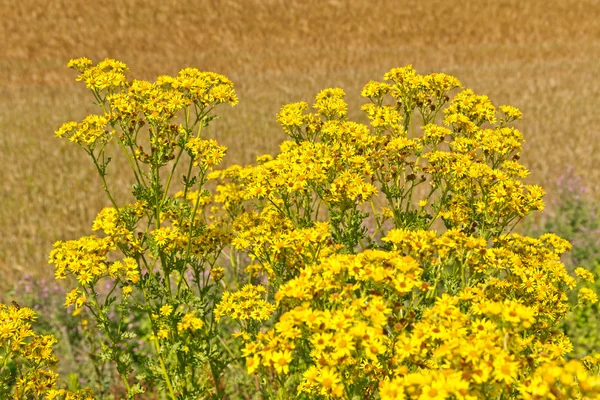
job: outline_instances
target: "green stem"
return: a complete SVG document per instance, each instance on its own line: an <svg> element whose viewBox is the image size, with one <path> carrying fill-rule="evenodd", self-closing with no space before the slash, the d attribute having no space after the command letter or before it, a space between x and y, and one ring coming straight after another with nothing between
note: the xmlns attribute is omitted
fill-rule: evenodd
<svg viewBox="0 0 600 400"><path fill-rule="evenodd" d="M198 195L194 207L193 211L191 215L189 224L190 224L188 232L188 243L186 251L186 255L185 260L187 261L190 253L191 247L192 235L192 231L194 223L195 216L197 212L199 205L201 195L200 191L204 182L204 175L205 171L203 169L201 173L201 178L199 184Z"/></svg>
<svg viewBox="0 0 600 400"><path fill-rule="evenodd" d="M149 307L148 300L148 296L146 290L144 286L142 286L142 293L144 297L145 306L146 312L150 321L153 334L155 347L160 363L162 372L167 386L169 391L169 394L172 400L176 400L176 398L170 378L166 368L162 352L160 351L160 347L157 336L156 327L153 320L151 311ZM148 272L151 274L151 271Z"/></svg>
<svg viewBox="0 0 600 400"><path fill-rule="evenodd" d="M4 358L2 367L0 369L0 377L4 371L5 368L9 357L8 356L9 352L8 349L8 343L5 348L5 352L3 358Z"/></svg>
<svg viewBox="0 0 600 400"><path fill-rule="evenodd" d="M138 158L135 155L135 151L131 144L129 144L129 147L133 155L133 159L137 168L141 181L144 186L146 186L146 182L144 178L144 174L138 162ZM126 152L126 150L124 147L124 151ZM138 182L139 184L139 179Z"/></svg>
<svg viewBox="0 0 600 400"><path fill-rule="evenodd" d="M377 227L377 231L381 233L383 236L383 232L381 224L378 218L377 219L377 214L375 208L372 198L369 201L372 211L373 211L373 215L375 219ZM372 237L373 240L374 238L376 231Z"/></svg>
<svg viewBox="0 0 600 400"><path fill-rule="evenodd" d="M185 149L181 148L176 158L173 166L168 177L164 192L163 197L161 201L161 206L165 201L168 196L168 192L176 167L178 164L180 158L184 150Z"/></svg>
<svg viewBox="0 0 600 400"><path fill-rule="evenodd" d="M158 354L162 372L165 378L165 381L167 385L169 392L169 394L172 400L176 400L176 398L173 387L166 369L166 366L164 362L158 341L158 340L155 335L154 339L154 343L156 348L157 354Z"/></svg>
<svg viewBox="0 0 600 400"><path fill-rule="evenodd" d="M181 148L177 156L169 175L165 189L164 195L161 203L164 203L167 197L171 182L176 168L178 164L185 147L185 143ZM185 110L184 108L185 122L186 133L185 135L184 142L187 142L189 130L189 116L190 114L187 108ZM189 176L189 171L188 174Z"/></svg>
<svg viewBox="0 0 600 400"><path fill-rule="evenodd" d="M118 214L120 214L119 207L118 207L109 190L107 184L105 177L105 172L104 170L103 172L98 163L98 161L91 150L87 152L89 153L92 158L94 163L101 178L103 186L104 191L105 191Z"/></svg>
<svg viewBox="0 0 600 400"><path fill-rule="evenodd" d="M95 290L90 286L92 297L91 295L92 303L96 309L97 315L96 313L97 318L102 319L100 321L106 331L108 338L112 343L115 348L117 344L113 338L109 330L108 324L105 317L101 307L100 307ZM118 372L129 394L131 388L128 381L127 376L119 371ZM84 291L88 294L84 286ZM117 360L117 365L120 362ZM119 370L119 368L116 369Z"/></svg>

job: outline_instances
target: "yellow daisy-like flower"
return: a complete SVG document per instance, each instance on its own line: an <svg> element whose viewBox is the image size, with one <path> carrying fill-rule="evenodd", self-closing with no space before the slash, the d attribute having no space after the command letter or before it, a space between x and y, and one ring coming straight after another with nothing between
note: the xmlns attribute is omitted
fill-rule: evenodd
<svg viewBox="0 0 600 400"><path fill-rule="evenodd" d="M170 316L173 310L173 306L167 304L160 307L160 314L164 316Z"/></svg>

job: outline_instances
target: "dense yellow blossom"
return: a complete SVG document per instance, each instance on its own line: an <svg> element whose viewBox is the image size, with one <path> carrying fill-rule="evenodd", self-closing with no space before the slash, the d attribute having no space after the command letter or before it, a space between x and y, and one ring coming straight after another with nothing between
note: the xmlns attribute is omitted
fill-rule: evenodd
<svg viewBox="0 0 600 400"><path fill-rule="evenodd" d="M574 345L558 327L570 311L569 292L576 289L580 308L598 302L597 294L589 288L593 273L579 267L571 277L560 257L571 245L552 233L533 238L511 233L520 220L545 207L543 188L523 182L530 171L519 162L525 135L511 124L523 116L515 106L495 106L489 97L463 88L457 77L439 73L419 74L411 65L390 70L382 77L385 82L369 81L362 89L367 124L350 121L344 90L330 87L317 94L313 103L299 102L284 105L275 118L290 139L281 143L279 154L258 156L256 164L211 171L225 156L226 148L203 136L203 129L214 119L213 108L221 104L238 104L232 81L221 75L186 67L176 76L159 76L154 82L126 79L127 66L110 58L95 65L85 57L68 63L91 90L104 113L64 124L55 134L80 144L92 158L112 204L95 218L92 229L106 235L56 243L50 255L58 280L73 276L79 284L67 294L65 306L90 307L106 334L122 379L127 383L130 371L126 355L118 353L126 334L110 332L109 311L116 311L122 325L124 309L143 310L157 358L147 370L171 398L202 396L224 398L221 370L243 368L257 377L253 384L268 398L284 397L293 387L304 398L433 399L600 398L599 361L591 355L581 362L567 360ZM106 183L108 140L117 140L133 171L135 202L119 208ZM112 289L102 306L96 288L104 278ZM240 358L242 363L223 363L219 354ZM110 297L117 286L123 291L120 299ZM185 163L183 179L178 178L180 162ZM44 338L30 341L43 349ZM0 333L13 334L9 324Z"/></svg>
<svg viewBox="0 0 600 400"><path fill-rule="evenodd" d="M220 319L223 315L240 321L251 320L262 321L270 318L271 314L275 311L275 307L265 300L266 289L262 286L245 285L238 291L233 293L226 291L223 295L221 302L217 306L215 310L216 319Z"/></svg>
<svg viewBox="0 0 600 400"><path fill-rule="evenodd" d="M105 116L95 115L90 115L81 122L80 123L72 122L68 122L62 125L55 133L58 138L66 137L72 142L73 142L90 147L93 147L97 142L101 143L105 143L109 141L116 132L109 125L109 121Z"/></svg>
<svg viewBox="0 0 600 400"><path fill-rule="evenodd" d="M191 138L186 145L186 148L189 149L193 156L194 161L194 165L204 168L212 167L220 163L225 154L226 148L217 144L217 142L213 139L207 140L196 138Z"/></svg>
<svg viewBox="0 0 600 400"><path fill-rule="evenodd" d="M22 398L79 399L91 400L95 397L87 390L75 393L62 389L56 389L59 377L55 370L58 360L52 347L58 342L53 335L39 335L34 332L31 325L37 318L36 314L32 309L14 305L8 306L0 303L0 351L0 377L3 383L0 393L8 397L11 392L10 398Z"/></svg>
<svg viewBox="0 0 600 400"><path fill-rule="evenodd" d="M115 249L115 245L111 238L99 238L95 236L87 236L79 239L64 242L60 241L54 244L54 250L49 254L50 262L55 265L55 276L59 279L65 279L68 273L74 274L81 284L88 284L99 277L105 274L108 270L108 266L106 258L108 252Z"/></svg>
<svg viewBox="0 0 600 400"><path fill-rule="evenodd" d="M195 331L201 328L204 324L200 318L196 317L194 312L190 312L185 314L177 325L178 332L181 332L186 330L191 331Z"/></svg>

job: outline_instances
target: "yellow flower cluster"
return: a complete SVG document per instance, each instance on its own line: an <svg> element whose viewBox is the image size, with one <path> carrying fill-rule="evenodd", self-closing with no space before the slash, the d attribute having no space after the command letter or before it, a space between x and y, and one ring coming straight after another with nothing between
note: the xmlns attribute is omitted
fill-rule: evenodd
<svg viewBox="0 0 600 400"><path fill-rule="evenodd" d="M147 207L147 203L139 202L120 207L118 211L115 207L107 207L102 209L98 214L94 220L92 226L92 231L102 231L116 243L123 243L138 251L141 249L141 243L135 236L125 221L126 219L132 222L137 221L143 217Z"/></svg>
<svg viewBox="0 0 600 400"><path fill-rule="evenodd" d="M193 311L185 313L179 311L175 311L173 306L169 304L165 304L158 308L158 313L152 314L154 328L157 338L161 340L169 339L173 341L176 340L178 335L192 334L201 329L204 325L204 321ZM177 328L175 332L173 321L177 321L176 326Z"/></svg>
<svg viewBox="0 0 600 400"><path fill-rule="evenodd" d="M515 395L519 398L528 400L541 399L575 399L579 398L594 399L598 398L598 378L590 374L580 362L572 360L568 362L548 362L537 368L531 376L520 381ZM469 394L469 384L463 378L460 373L455 373L442 369L437 369L425 374L418 372L408 373L400 377L382 382L379 394L382 400L413 399L441 400L449 398L472 400L503 395L505 387L491 392ZM505 373L514 373L517 365L506 360L500 360L492 363L500 367L498 378L503 377Z"/></svg>
<svg viewBox="0 0 600 400"><path fill-rule="evenodd" d="M227 316L234 319L242 321L250 320L259 321L267 320L275 310L274 306L265 300L266 296L266 289L262 286L258 286L247 284L238 291L234 292L224 291L221 302L215 308L215 318L218 320L224 316Z"/></svg>
<svg viewBox="0 0 600 400"><path fill-rule="evenodd" d="M280 111L277 115L277 121L283 128L286 133L292 137L296 135L296 130L306 123L307 119L304 113L308 108L308 104L305 102L300 102L296 103L291 103L286 105L282 107Z"/></svg>
<svg viewBox="0 0 600 400"><path fill-rule="evenodd" d="M264 163L254 168L246 179L246 186L247 196L251 198L267 198L279 192L283 195L300 192L305 194L311 186L325 182L327 169L333 162L326 146L319 144L314 144L306 142L299 146L291 142L284 142L281 147L281 152L276 159Z"/></svg>
<svg viewBox="0 0 600 400"><path fill-rule="evenodd" d="M8 306L0 303L0 338L2 341L2 348L10 348L10 351L23 357L27 360L37 363L45 361L53 365L57 360L52 351L52 346L57 342L55 338L51 336L37 336L33 331L31 327L31 322L35 321L36 315L34 311L25 307L18 307L14 305Z"/></svg>
<svg viewBox="0 0 600 400"><path fill-rule="evenodd" d="M65 123L54 133L58 138L66 137L72 142L91 147L97 142L102 143L108 142L115 135L115 130L110 127L108 117L97 115L91 115L86 117L83 121L79 123L72 121Z"/></svg>
<svg viewBox="0 0 600 400"><path fill-rule="evenodd" d="M343 100L346 94L341 88L334 88L332 89L327 89L320 92L316 97L316 101L313 108L317 109L318 113L329 119L337 119L344 118L347 114L347 103Z"/></svg>
<svg viewBox="0 0 600 400"><path fill-rule="evenodd" d="M444 274L450 272L460 277L462 287L471 287L471 300L480 303L489 300L502 302L509 292L511 297L520 299L523 304L529 306L546 321L559 320L566 315L568 308L563 287L573 288L576 282L567 272L566 268L560 261L560 254L567 249L568 243L554 235L546 235L539 239L525 237L515 234L498 239L491 249L483 238L470 236L458 230L449 230L438 236L435 231L414 230L416 231L394 229L382 240L393 244L393 249L413 255L432 272L430 280L433 290L444 280ZM483 290L484 298L475 301L475 290ZM501 275L507 278L500 279Z"/></svg>
<svg viewBox="0 0 600 400"><path fill-rule="evenodd" d="M110 237L100 238L93 236L87 236L76 240L64 241L59 241L54 244L49 256L49 262L55 265L55 277L58 279L65 279L68 273L73 274L82 285L86 285L106 274L108 270L106 257L108 252L117 248Z"/></svg>
<svg viewBox="0 0 600 400"><path fill-rule="evenodd" d="M381 98L390 92L392 87L388 84L371 80L364 86L361 92L361 96L374 99Z"/></svg>
<svg viewBox="0 0 600 400"><path fill-rule="evenodd" d="M581 267L577 267L574 272L577 276L584 280L594 283L595 279L594 275L592 272Z"/></svg>
<svg viewBox="0 0 600 400"><path fill-rule="evenodd" d="M108 253L117 247L111 236L100 238L94 236L87 236L76 240L56 242L49 256L49 262L55 265L55 279L66 279L69 274L73 275L84 289L88 287L93 287L100 279L108 277L120 281L123 285L123 294L126 296L131 293L131 287L126 285L138 283L140 279L140 271L137 261L130 257L126 257L121 261L108 262L107 257ZM65 307L73 305L78 309L88 301L87 295L83 293L76 287L66 296Z"/></svg>
<svg viewBox="0 0 600 400"><path fill-rule="evenodd" d="M216 188L217 193L214 197L214 201L221 204L223 209L229 212L233 215L236 215L242 210L238 208L244 199L244 193L240 189L239 184L234 183L218 184Z"/></svg>
<svg viewBox="0 0 600 400"><path fill-rule="evenodd" d="M287 219L280 216L276 207L266 206L260 214L252 213L245 213L235 220L233 229L237 232L231 243L236 249L248 251L251 259L259 262L266 273L271 276L276 272L279 276L283 271L292 272L300 270L305 264L316 261L321 256L327 254L330 250L330 225L326 222L316 222L313 227L305 228L297 228Z"/></svg>
<svg viewBox="0 0 600 400"><path fill-rule="evenodd" d="M125 85L126 81L125 74L128 70L127 66L122 62L112 59L106 59L93 66L93 62L87 58L71 59L67 66L76 70L81 74L77 77L77 81L82 81L86 83L86 87L98 93L107 89L111 90L119 87Z"/></svg>
<svg viewBox="0 0 600 400"><path fill-rule="evenodd" d="M108 207L101 210L98 214L93 222L92 226L92 230L96 231L101 230L108 236L114 237L125 236L130 235L130 232L119 219L119 211L112 207Z"/></svg>
<svg viewBox="0 0 600 400"><path fill-rule="evenodd" d="M11 392L10 398L21 399L37 398L60 399L93 399L92 393L86 390L77 393L73 393L62 389L55 389L59 378L54 369L58 361L52 347L58 342L53 335L37 335L33 330L30 324L36 320L36 313L29 308L12 305L8 306L0 303L0 350L0 378L3 382L0 393L8 398ZM12 389L7 383L12 383ZM7 393L7 389L11 391Z"/></svg>
<svg viewBox="0 0 600 400"><path fill-rule="evenodd" d="M297 277L281 286L276 296L278 306L289 310L281 316L273 329L259 335L246 345L244 352L249 373L259 372L261 367L274 369L277 373L301 372L303 377L298 389L312 395L344 398L352 387L361 386L363 396L374 396L374 387L380 387L380 397L385 398L488 398L505 393L523 396L538 391L556 391L559 381L538 382L538 372L555 364L560 371L564 356L572 349L569 339L557 330L552 321L560 320L567 312L567 300L561 287L575 284L558 257L569 245L554 235L533 239L517 235L505 236L490 248L486 240L455 230L448 231L439 236L433 231L416 231L395 229L384 240L394 245L392 251L366 250L356 255L332 255L304 268ZM569 392L590 395L600 395L600 379L576 369L572 373L582 375L580 387L569 386ZM441 289L443 294L434 301L433 296ZM458 282L450 280L450 273L459 278Z"/></svg>
<svg viewBox="0 0 600 400"><path fill-rule="evenodd" d="M395 107L387 105L378 106L369 102L368 104L363 105L361 109L367 114L371 125L377 131L384 132L382 131L388 130L396 135L402 134L403 130L401 123L403 122L404 118L400 112Z"/></svg>
<svg viewBox="0 0 600 400"><path fill-rule="evenodd" d="M245 340L241 353L249 373L262 376L256 382L272 398L295 386L302 397L355 399L600 398L599 361L591 356L581 363L565 361L573 345L558 327L569 311L568 290L578 289L579 306L598 302L597 294L589 287L595 276L581 267L571 277L559 258L571 245L552 233L536 239L509 233L524 216L544 208L542 188L521 182L530 173L519 161L524 135L510 124L523 116L515 106L494 106L490 99L466 88L450 99L450 91L462 87L457 78L443 74L420 75L410 66L389 70L383 82L369 81L360 94L370 101L362 107L371 125L349 122L345 91L335 87L318 92L311 111L306 101L284 105L276 119L291 139L281 144L278 156L260 156L255 166L233 166L223 171L207 171L221 162L226 148L199 135L215 116L209 114L216 105L238 103L231 81L221 75L186 68L175 77L161 76L154 82L124 80L126 66L109 59L95 66L85 58L71 61L106 114L63 125L57 133L88 148L107 192L105 142L116 136L135 174L134 205L106 208L97 216L92 229L104 231L106 238L92 236L56 244L50 256L58 279L71 274L82 284L67 296L66 305L98 307L94 287L103 276L123 285L123 300L143 298L159 357L152 380L163 381L172 398L198 393L197 382L214 381L214 388L200 390L223 397L219 376L220 362L213 357L221 344L232 353L220 336L226 316L243 328L233 336ZM181 156L187 152L190 166L175 200L167 195ZM137 141L142 126L149 131L150 154ZM118 249L125 255L121 261L107 261L108 252ZM115 357L125 382L130 367ZM210 363L212 379L197 376ZM226 277L233 276L240 287L231 289ZM139 262L144 264L148 275L141 280ZM231 275L221 265L226 258L231 264ZM172 172L166 176L158 171L164 167ZM109 309L96 307L103 317ZM209 182L213 193L202 187Z"/></svg>
<svg viewBox="0 0 600 400"><path fill-rule="evenodd" d="M127 282L134 283L138 283L140 279L140 271L139 266L136 260L130 257L126 257L123 261L116 261L110 264L108 271L110 277L115 279L120 278Z"/></svg>
<svg viewBox="0 0 600 400"><path fill-rule="evenodd" d="M235 105L238 103L238 99L233 88L233 82L224 76L213 72L202 72L194 68L185 68L179 72L177 77L162 76L157 80L157 84L175 89L180 91L191 101L195 103L198 102L206 106L220 104L226 104Z"/></svg>
<svg viewBox="0 0 600 400"><path fill-rule="evenodd" d="M77 309L78 309L84 305L87 301L87 297L77 288L75 288L70 291L66 296L65 303L65 307L68 307L72 305Z"/></svg>
<svg viewBox="0 0 600 400"><path fill-rule="evenodd" d="M594 304L598 302L598 296L594 290L593 289L585 288L581 288L578 294L580 302L584 303L585 304Z"/></svg>
<svg viewBox="0 0 600 400"><path fill-rule="evenodd" d="M334 179L330 185L329 190L323 199L331 203L338 203L351 201L355 201L359 204L369 200L376 192L376 187L369 183L364 182L362 176L358 174L345 171Z"/></svg>
<svg viewBox="0 0 600 400"><path fill-rule="evenodd" d="M221 327L214 323L214 308L220 297L222 286L209 281L220 281L226 271L216 265L233 235L231 228L233 218L243 210L236 204L243 200L231 185L219 185L219 195L213 196L204 188L209 170L219 163L225 155L225 148L200 136L215 117L213 109L222 104L236 105L238 101L232 82L225 76L192 68L183 69L175 76L159 76L154 82L126 79L127 66L110 58L97 64L85 58L70 61L69 66L79 72L78 80L85 81L102 113L88 117L80 123L68 122L55 133L79 144L92 159L112 206L100 211L91 229L104 232L104 238L93 236L55 244L49 260L55 265L57 278L75 277L79 283L67 296L65 306L75 306L77 313L84 304L97 320L95 325L104 335L101 359L113 361L127 391L126 397L131 398L147 390L152 392L154 383L164 385L170 398L183 397L195 398L200 393L213 395L211 385L202 374L211 369L217 396L222 398L219 380L222 369L215 343ZM133 304L137 305L134 318L141 318L144 337L152 340L158 356L156 362L149 360L144 382L131 386L131 377L140 366L127 352L133 333L121 329L132 317L127 311ZM119 207L106 181L113 149L122 150L135 180L132 191L136 203ZM227 214L214 208L215 202L231 203ZM182 182L184 186L175 198L171 197L176 182ZM182 180L173 177L183 168L188 171ZM113 138L119 146L105 145ZM121 296L115 295L116 288L121 288ZM181 354L192 353L192 358Z"/></svg>
<svg viewBox="0 0 600 400"><path fill-rule="evenodd" d="M405 125L410 121L414 109L418 109L425 122L431 121L447 100L447 94L452 90L462 86L457 78L446 74L434 73L423 76L418 74L411 65L405 67L395 68L384 74L384 80L392 82L388 84L372 81L363 88L362 96L368 98L379 108L387 108L383 103L384 97L389 94L393 97L396 104L392 106L399 112L402 108ZM372 114L374 110L370 106L367 110L368 114ZM399 131L390 126L392 132ZM376 124L372 125L377 128Z"/></svg>
<svg viewBox="0 0 600 400"><path fill-rule="evenodd" d="M201 318L197 317L194 312L190 312L183 315L180 322L178 322L177 326L178 332L182 332L187 330L192 332L201 329L204 324Z"/></svg>
<svg viewBox="0 0 600 400"><path fill-rule="evenodd" d="M200 166L204 169L210 168L220 163L225 155L226 148L217 144L217 143L214 139L206 140L198 138L192 138L187 142L186 147L190 152L195 166Z"/></svg>
<svg viewBox="0 0 600 400"><path fill-rule="evenodd" d="M281 153L274 159L268 160L245 172L243 180L246 199L267 199L279 206L276 202L281 199L288 203L294 198L305 196L303 200L297 199L296 202L308 201L313 192L327 203L361 203L370 199L376 192L376 187L365 179L374 171L364 154L375 139L366 126L351 122L334 120L325 122L319 132L323 139L332 143L325 143L304 141L299 144L292 142L284 142L281 147Z"/></svg>
<svg viewBox="0 0 600 400"><path fill-rule="evenodd" d="M151 235L156 243L157 247L167 252L172 252L177 249L183 249L186 247L188 239L186 234L177 227L162 227L151 231Z"/></svg>
<svg viewBox="0 0 600 400"><path fill-rule="evenodd" d="M135 152L135 157L143 162L163 163L171 158L171 154L179 145L178 138L182 136L187 140L190 132L188 124L194 106L196 113L196 123L207 116L211 109L220 104L236 105L238 101L231 81L224 76L210 72L202 72L193 68L183 69L176 77L160 76L154 83L140 80L127 81L125 74L128 70L126 65L116 60L107 59L95 65L86 57L69 61L68 66L80 72L77 80L84 81L104 110L106 114L88 116L81 123L67 122L55 132L58 137L67 137L72 141L92 149L97 142L106 143L114 136L116 127L120 127L124 135L121 140ZM158 155L148 155L140 148L134 149L132 145L136 142L138 132L147 123L149 127L152 148ZM207 163L214 166L222 157L222 148L214 145ZM186 124L175 125L170 122L183 109L185 114ZM191 142L190 147L199 146Z"/></svg>
<svg viewBox="0 0 600 400"><path fill-rule="evenodd" d="M95 397L91 389L85 389L74 392L64 389L53 389L48 391L46 399L51 400L94 400Z"/></svg>
<svg viewBox="0 0 600 400"><path fill-rule="evenodd" d="M318 114L305 114L307 103L294 103L284 106L278 115L278 121L296 143L284 142L278 156L246 170L243 188L248 199L283 199L285 203L303 202L298 197L317 196L331 208L343 203L367 201L381 190L390 204L396 226L428 226L426 208L410 215L412 197L417 186L425 182L432 188L424 204L431 204L432 217L442 219L447 227L483 231L492 238L532 211L543 209L544 190L534 185L524 185L520 180L528 175L528 170L517 162L523 139L521 132L505 125L519 116L517 108L503 105L502 111L513 116L497 124L496 109L487 97L475 95L471 90L462 90L444 111L446 123L451 129L435 124L435 116L448 101L447 92L461 86L457 79L443 74L418 75L412 66L392 70L383 77L392 84L370 81L363 90L363 95L372 101L363 107L371 121L372 133L366 126L347 121L345 112L335 116L320 105ZM407 132L414 109L418 109L425 123L422 136L408 139ZM327 89L317 95L316 105L325 100L343 103L344 93L337 89ZM384 104L388 94L396 104ZM492 127L481 127L485 123Z"/></svg>
<svg viewBox="0 0 600 400"><path fill-rule="evenodd" d="M225 270L223 267L219 266L214 266L210 269L210 273L211 279L215 282L219 282L224 276Z"/></svg>
<svg viewBox="0 0 600 400"><path fill-rule="evenodd" d="M514 106L503 105L499 107L501 110L505 115L506 122L512 122L513 120L517 120L522 119L522 112Z"/></svg>
<svg viewBox="0 0 600 400"><path fill-rule="evenodd" d="M348 386L382 372L379 360L388 350L389 337L385 328L392 310L388 304L409 297L414 290L418 292L422 270L413 258L403 256L398 252L388 252L376 250L368 250L357 255L338 255L320 259L321 263L305 268L298 277L282 285L277 295L278 304L289 306L290 310L281 316L273 329L257 336L256 342L248 343L244 351L249 372L254 372L258 366L273 368L279 373L287 373L295 351L300 343L304 343L302 351L310 355L310 366L303 374L304 378L299 387L299 391L326 396L339 396L343 391L342 376ZM281 354L290 356L282 358Z"/></svg>
<svg viewBox="0 0 600 400"><path fill-rule="evenodd" d="M446 115L444 122L448 125L456 126L465 128L467 133L486 122L492 124L496 124L496 109L488 97L484 95L477 95L470 89L465 89L456 95L448 107L443 111ZM464 127L462 124L462 121L465 121Z"/></svg>

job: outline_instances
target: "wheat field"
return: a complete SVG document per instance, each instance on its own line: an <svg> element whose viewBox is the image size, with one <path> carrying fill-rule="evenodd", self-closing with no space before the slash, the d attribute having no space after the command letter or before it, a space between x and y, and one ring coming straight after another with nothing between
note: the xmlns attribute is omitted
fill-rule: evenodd
<svg viewBox="0 0 600 400"><path fill-rule="evenodd" d="M275 115L283 103L311 99L321 88L338 86L347 91L351 118L360 118L360 88L371 79L380 79L390 68L412 64L420 73L443 72L457 76L464 85L489 96L497 104L512 104L524 111L524 119L518 126L527 138L522 161L533 171L529 182L545 185L551 199L557 176L569 169L584 177L594 196L600 195L600 111L600 0L569 0L389 1L373 0L285 1L281 0L203 1L146 0L89 2L85 0L0 0L0 35L3 49L0 53L0 233L0 288L26 273L40 275L52 274L46 260L53 241L87 235L96 212L108 203L92 165L80 148L54 138L53 131L67 120L77 120L94 111L91 96L65 65L70 58L85 56L95 61L108 57L126 62L133 78L152 79L161 74L174 74L186 66L222 73L234 81L241 102L211 126L209 134L230 148L224 165L252 163L258 154L275 153L284 135L275 122ZM109 178L120 200L129 199L125 161L115 157L109 168Z"/></svg>

